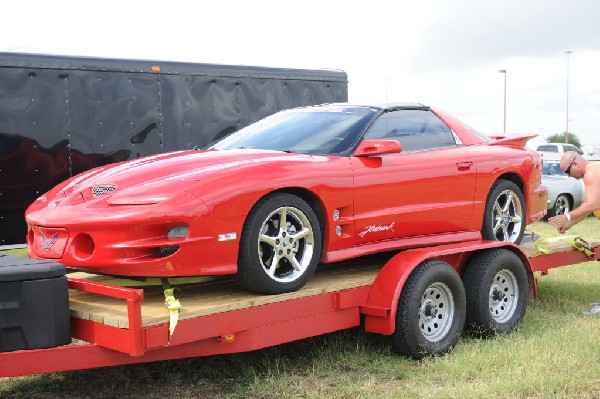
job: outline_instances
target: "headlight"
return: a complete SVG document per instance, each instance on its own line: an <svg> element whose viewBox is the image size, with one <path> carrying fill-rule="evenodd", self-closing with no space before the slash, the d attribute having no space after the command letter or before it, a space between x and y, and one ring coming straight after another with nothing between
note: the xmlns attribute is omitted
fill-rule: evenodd
<svg viewBox="0 0 600 399"><path fill-rule="evenodd" d="M170 239L174 239L185 238L188 236L189 232L189 227L186 225L180 225L182 226L177 226L168 231L168 238Z"/></svg>

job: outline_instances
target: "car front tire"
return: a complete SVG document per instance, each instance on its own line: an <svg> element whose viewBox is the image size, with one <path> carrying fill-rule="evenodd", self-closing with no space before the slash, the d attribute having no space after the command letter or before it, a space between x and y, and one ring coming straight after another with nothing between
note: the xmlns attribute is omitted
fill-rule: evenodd
<svg viewBox="0 0 600 399"><path fill-rule="evenodd" d="M269 294L277 294L296 291L306 284L314 273L320 258L322 245L321 230L316 214L306 202L297 196L286 193L275 193L265 197L256 204L247 217L243 230L238 258L238 272L235 279L242 288L255 292Z"/></svg>

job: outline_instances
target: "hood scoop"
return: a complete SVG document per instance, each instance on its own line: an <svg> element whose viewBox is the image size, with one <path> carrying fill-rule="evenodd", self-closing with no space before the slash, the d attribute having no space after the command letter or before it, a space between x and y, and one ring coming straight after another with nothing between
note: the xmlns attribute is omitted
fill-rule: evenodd
<svg viewBox="0 0 600 399"><path fill-rule="evenodd" d="M117 186L113 185L95 185L93 186L92 187L92 193L93 197L97 198L105 195L115 190Z"/></svg>

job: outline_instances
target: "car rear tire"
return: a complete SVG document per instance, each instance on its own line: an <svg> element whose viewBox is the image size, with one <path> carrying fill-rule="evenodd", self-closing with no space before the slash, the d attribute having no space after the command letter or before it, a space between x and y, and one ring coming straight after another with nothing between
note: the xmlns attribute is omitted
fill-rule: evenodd
<svg viewBox="0 0 600 399"><path fill-rule="evenodd" d="M285 193L276 193L265 197L256 204L247 217L242 234L238 259L238 272L235 279L242 288L255 292L270 294L277 294L296 291L302 287L312 276L320 259L322 243L320 226L316 214L306 202L297 196Z"/></svg>
<svg viewBox="0 0 600 399"><path fill-rule="evenodd" d="M473 335L485 338L500 334L507 333L515 329L522 320L525 314L528 301L528 278L523 262L515 253L506 249L494 249L475 254L471 260L463 276L467 304L466 325L467 330Z"/></svg>
<svg viewBox="0 0 600 399"><path fill-rule="evenodd" d="M447 263L437 260L427 260L419 265L410 275L402 290L396 315L396 327L392 337L392 348L400 354L417 360L429 355L441 355L446 353L458 343L464 325L466 309L465 291L459 274Z"/></svg>
<svg viewBox="0 0 600 399"><path fill-rule="evenodd" d="M566 194L559 194L556 199L554 206L548 211L549 217L552 216L564 214L571 210L571 202L569 198Z"/></svg>
<svg viewBox="0 0 600 399"><path fill-rule="evenodd" d="M510 181L502 179L500 179L494 183L491 189L486 202L482 226L482 238L489 240L514 242L512 243L519 244L523 236L526 223L526 207L524 198L522 192L517 185Z"/></svg>

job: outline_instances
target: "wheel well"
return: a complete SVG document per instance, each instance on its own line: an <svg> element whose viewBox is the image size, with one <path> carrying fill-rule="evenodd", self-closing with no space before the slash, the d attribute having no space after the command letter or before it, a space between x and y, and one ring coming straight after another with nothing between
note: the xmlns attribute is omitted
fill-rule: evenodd
<svg viewBox="0 0 600 399"><path fill-rule="evenodd" d="M526 193L524 189L524 185L522 180L521 180L520 176L514 173L506 173L500 176L499 176L496 182L502 179L503 180L507 180L513 182L520 189L525 197Z"/></svg>
<svg viewBox="0 0 600 399"><path fill-rule="evenodd" d="M289 187L287 188L279 189L268 193L261 197L257 202L261 199L269 195L277 193L286 193L294 195L300 198L306 202L312 208L316 215L321 228L321 234L322 242L324 242L325 234L325 219L324 212L322 204L320 200L314 193L309 190L303 188L293 187ZM324 249L325 245L322 246Z"/></svg>

